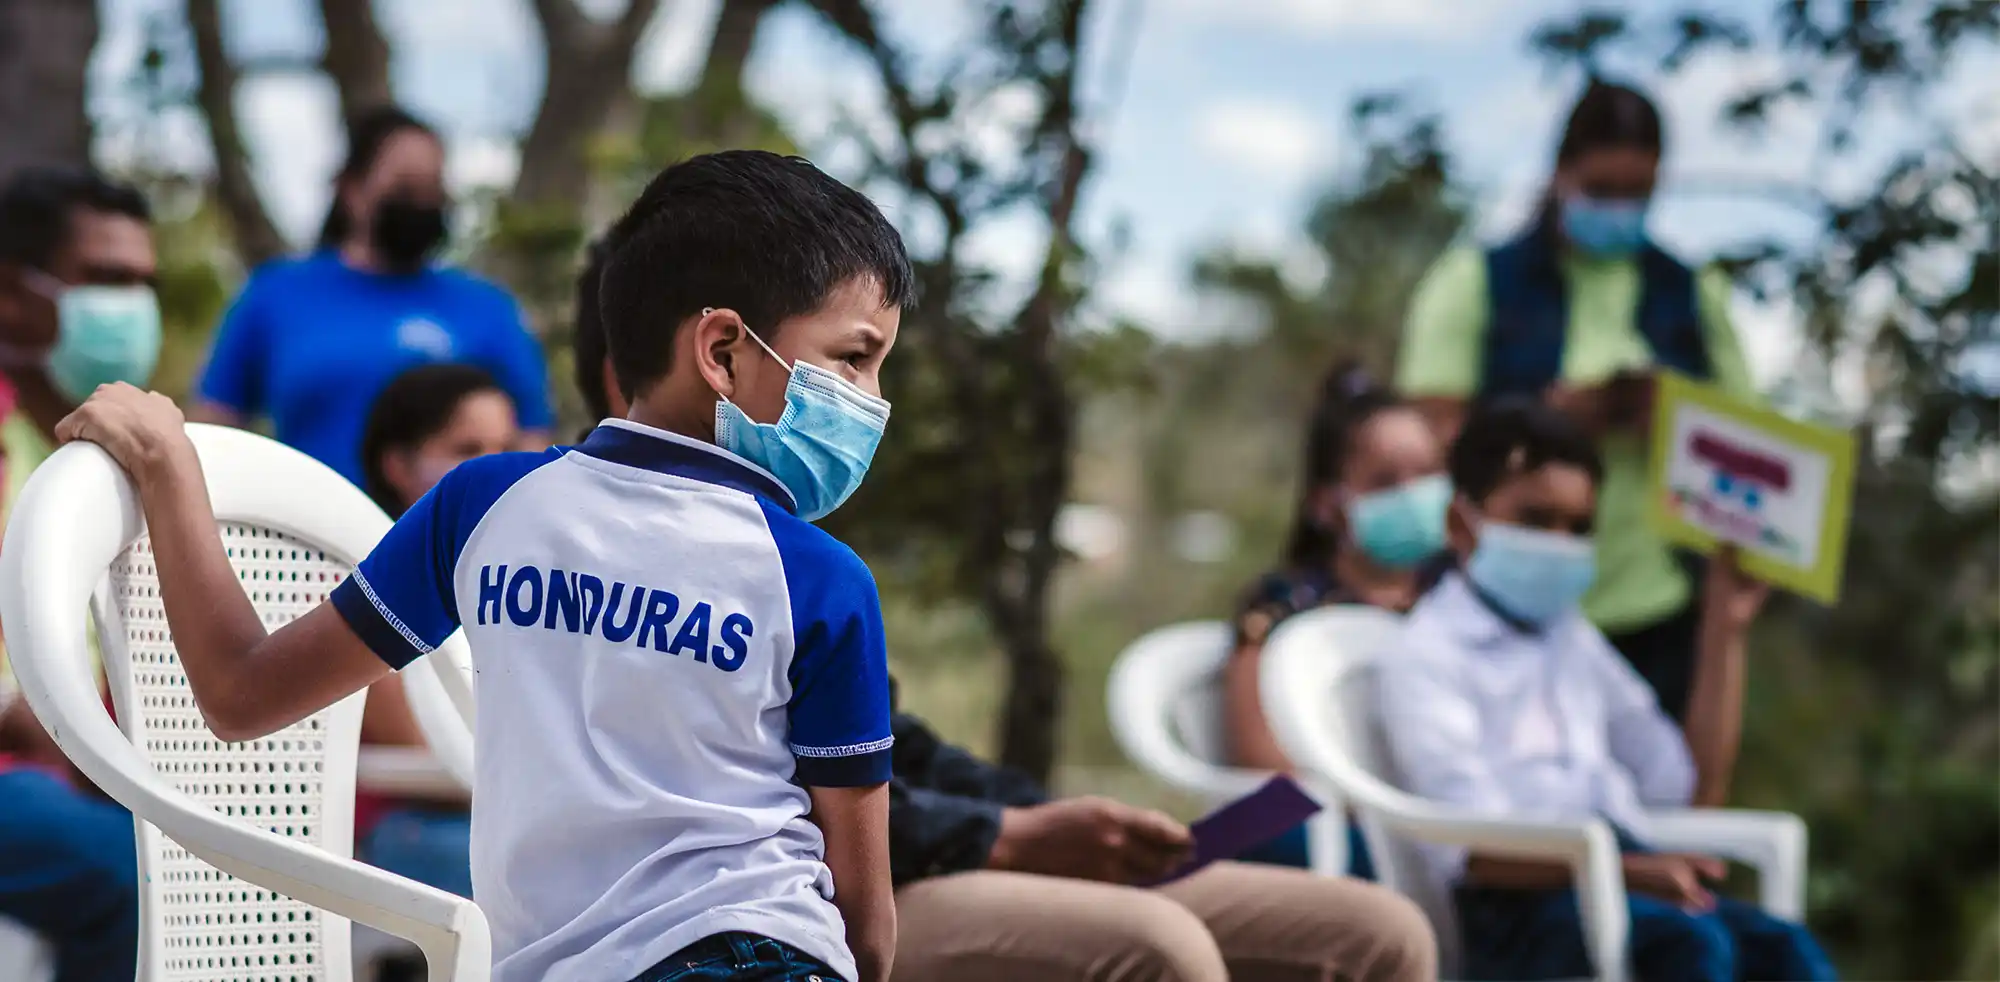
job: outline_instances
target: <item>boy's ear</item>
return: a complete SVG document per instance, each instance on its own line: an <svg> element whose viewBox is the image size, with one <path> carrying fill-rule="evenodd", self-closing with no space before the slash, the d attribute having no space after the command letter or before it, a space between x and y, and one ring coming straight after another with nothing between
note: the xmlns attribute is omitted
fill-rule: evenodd
<svg viewBox="0 0 2000 982"><path fill-rule="evenodd" d="M739 314L733 310L709 308L701 313L692 330L692 351L697 369L705 383L722 398L728 399L734 397L736 385L734 358L746 329Z"/></svg>

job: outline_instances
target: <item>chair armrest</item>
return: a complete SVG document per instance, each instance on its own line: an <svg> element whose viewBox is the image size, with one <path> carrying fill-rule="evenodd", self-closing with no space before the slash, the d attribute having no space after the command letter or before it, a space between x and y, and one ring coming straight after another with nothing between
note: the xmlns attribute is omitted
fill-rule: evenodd
<svg viewBox="0 0 2000 982"><path fill-rule="evenodd" d="M422 747L382 746L361 746L357 756L356 782L359 789L383 795L447 801L467 799L467 788L437 755Z"/></svg>
<svg viewBox="0 0 2000 982"><path fill-rule="evenodd" d="M1571 868L1587 944L1599 980L1621 982L1629 977L1626 959L1629 919L1618 842L1606 823L1596 819L1577 821L1535 821L1481 817L1395 792L1363 807L1385 830L1421 842L1462 847L1484 853L1563 862Z"/></svg>
<svg viewBox="0 0 2000 982"><path fill-rule="evenodd" d="M1707 853L1746 864L1759 871L1760 905L1773 916L1796 921L1803 918L1808 838L1807 826L1797 815L1783 812L1728 809L1681 809L1648 812L1646 823L1647 845L1664 850Z"/></svg>

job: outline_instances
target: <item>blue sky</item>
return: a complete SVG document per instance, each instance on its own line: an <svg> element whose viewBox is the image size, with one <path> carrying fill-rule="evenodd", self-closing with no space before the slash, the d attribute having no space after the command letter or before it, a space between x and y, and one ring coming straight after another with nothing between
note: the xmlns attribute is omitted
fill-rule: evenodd
<svg viewBox="0 0 2000 982"><path fill-rule="evenodd" d="M1170 333L1221 329L1226 311L1189 294L1184 274L1192 254L1221 242L1298 260L1297 225L1315 191L1352 148L1344 131L1346 109L1357 93L1407 88L1444 114L1452 146L1480 194L1481 229L1490 235L1518 221L1539 189L1573 78L1551 78L1527 55L1524 40L1533 24L1578 6L1549 0L1098 0L1103 16L1122 19L1136 2L1138 31L1122 96L1104 115L1099 169L1086 199L1086 229L1100 235L1117 222L1129 227L1134 245L1105 283L1105 303ZM1783 114L1763 140L1727 133L1713 122L1726 95L1784 68L1775 60L1708 57L1656 89L1670 122L1669 178L1655 213L1657 235L1695 258L1748 238L1810 235L1811 219L1789 206L1707 190L1720 182L1853 183L1927 129L1949 128L1981 159L2000 160L2000 89L1973 80L1994 78L2000 55L1983 50L1925 103L1874 106L1862 130L1864 152L1829 172L1816 169L1812 153L1823 119L1804 110ZM453 180L460 185L505 185L514 170L513 136L525 128L541 86L536 31L526 0L377 0L378 14L394 44L397 95L448 132ZM238 103L259 181L283 230L303 240L321 215L341 148L331 88L315 77L266 78L247 85ZM815 148L842 113L866 120L877 113L865 65L811 14L787 7L768 23L751 66L751 88ZM704 45L718 0L668 0L641 46L634 82L645 90L669 90L685 84ZM240 55L317 52L320 32L312 0L224 0L227 44ZM174 10L179 0L104 0L105 38L96 62L100 110L129 118L114 84L132 70L147 13ZM197 117L183 111L139 129L108 128L106 155L132 154L136 146L196 168L207 165ZM964 26L968 4L953 0L882 0L892 32L926 50L943 50ZM1737 313L1758 374L1768 380L1788 370L1796 342L1784 304L1753 305L1745 298ZM1038 229L1026 218L993 227L977 246L1004 268L1025 269L1037 259ZM975 129L1022 107L1001 99L967 123ZM1110 52L1098 50L1091 90L1101 96ZM1626 4L1640 18L1663 16L1667 3ZM585 0L587 9L615 12L621 0ZM843 155L828 151L822 162L838 174Z"/></svg>

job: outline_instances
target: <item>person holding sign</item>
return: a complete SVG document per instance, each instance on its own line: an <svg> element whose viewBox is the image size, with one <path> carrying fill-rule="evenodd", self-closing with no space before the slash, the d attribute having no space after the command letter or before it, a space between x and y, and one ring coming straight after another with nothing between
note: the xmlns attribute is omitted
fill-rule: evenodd
<svg viewBox="0 0 2000 982"><path fill-rule="evenodd" d="M1412 609L1398 650L1377 662L1378 707L1387 749L1406 791L1483 818L1604 819L1618 831L1631 928L1629 955L1636 977L1654 982L1729 982L1833 979L1833 968L1807 929L1711 891L1726 869L1716 858L1655 852L1645 845L1648 810L1718 805L1725 794L1738 749L1734 722L1741 716L1742 678L1714 662L1698 665L1685 736L1664 713L1644 683L1579 611L1596 573L1592 538L1600 527L1598 489L1606 469L1588 433L1559 411L1529 399L1477 409L1451 450L1449 471L1455 493L1446 522L1456 567ZM1423 854L1436 885L1453 889L1467 977L1479 979L1587 978L1592 970L1567 865L1433 845ZM1711 614L1740 624L1755 614L1755 603L1711 596Z"/></svg>
<svg viewBox="0 0 2000 982"><path fill-rule="evenodd" d="M1671 717L1685 723L1698 648L1727 641L1703 599L1703 564L1676 553L1648 518L1648 432L1655 380L1661 369L1679 372L1746 400L1755 393L1728 315L1730 281L1720 269L1694 270L1650 241L1645 225L1664 146L1660 115L1650 100L1634 88L1595 81L1574 105L1561 139L1547 195L1526 231L1494 249L1450 251L1428 274L1413 301L1399 359L1397 385L1425 410L1442 440L1450 442L1469 403L1509 396L1535 396L1578 420L1604 454L1605 475L1597 519L1597 581L1583 600L1583 611L1648 682ZM1732 557L1706 563L1712 574L1733 583Z"/></svg>

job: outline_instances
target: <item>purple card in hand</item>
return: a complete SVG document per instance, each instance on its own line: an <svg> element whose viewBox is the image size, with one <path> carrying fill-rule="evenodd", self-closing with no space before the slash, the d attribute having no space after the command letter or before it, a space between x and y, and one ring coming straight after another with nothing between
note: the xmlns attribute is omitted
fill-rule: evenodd
<svg viewBox="0 0 2000 982"><path fill-rule="evenodd" d="M1152 885L1159 885L1185 877L1214 862L1233 858L1273 839L1320 811L1322 806L1289 777L1278 774L1253 792L1216 810L1189 826L1195 843L1189 861L1173 873Z"/></svg>

